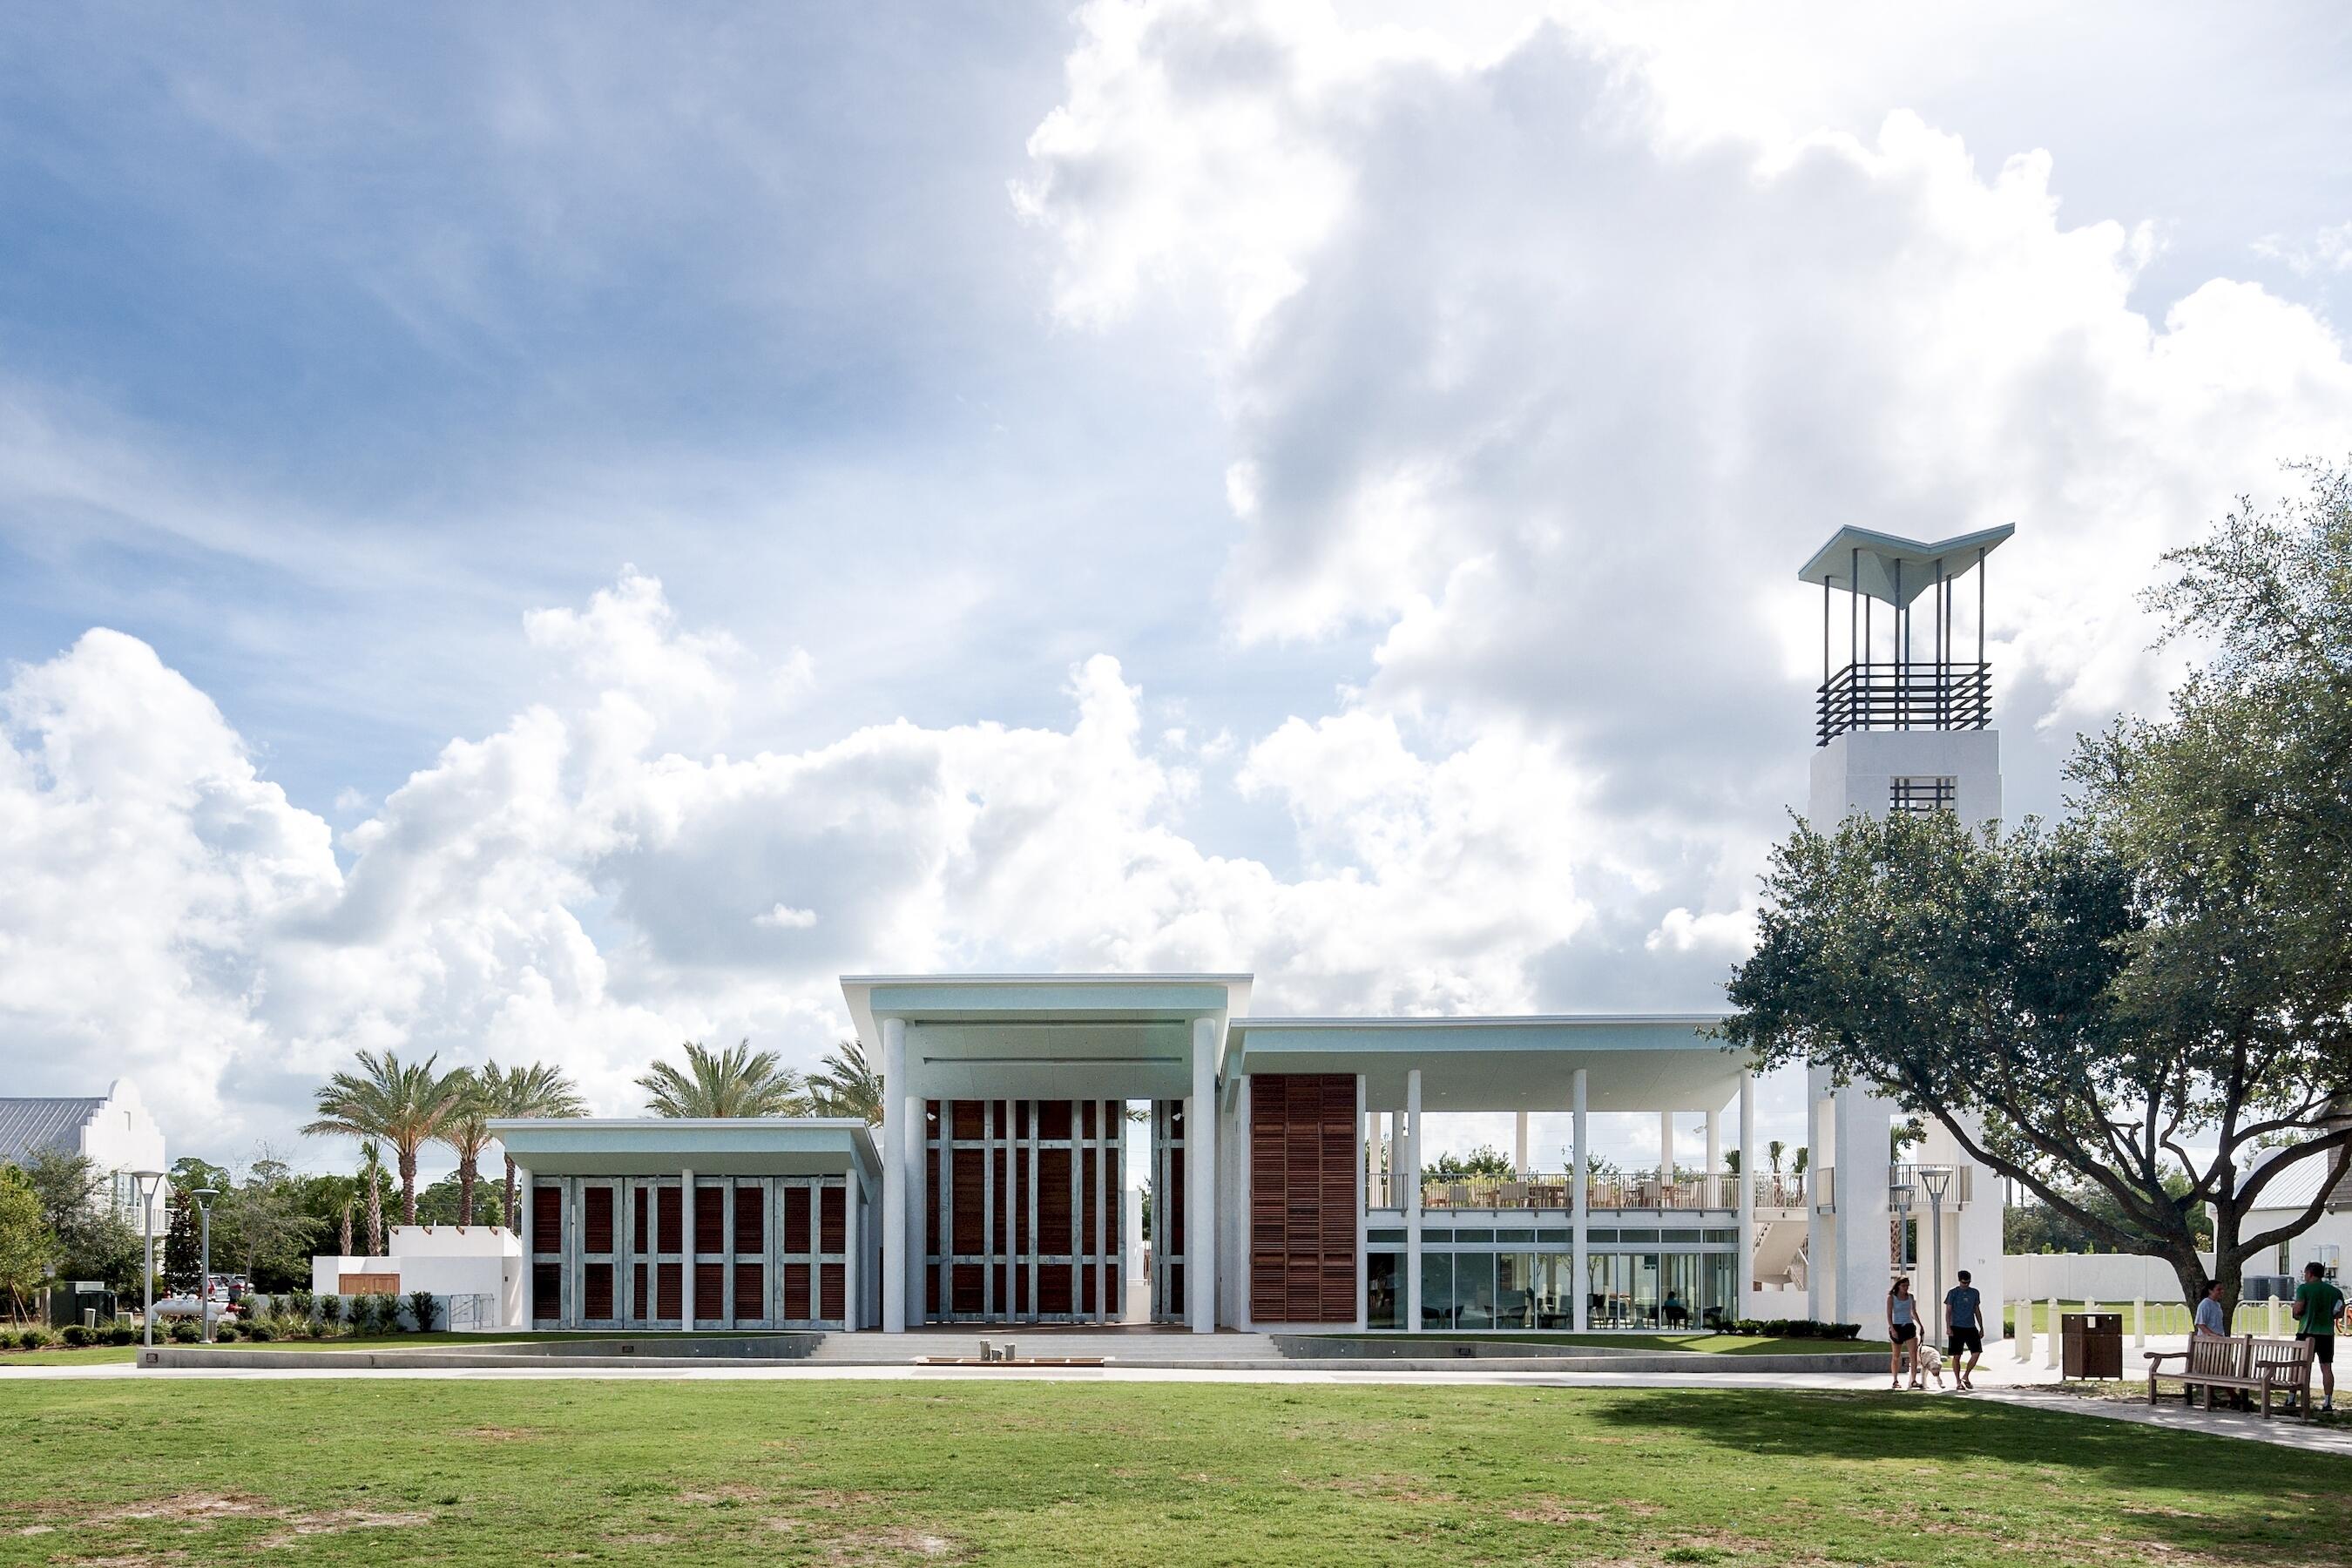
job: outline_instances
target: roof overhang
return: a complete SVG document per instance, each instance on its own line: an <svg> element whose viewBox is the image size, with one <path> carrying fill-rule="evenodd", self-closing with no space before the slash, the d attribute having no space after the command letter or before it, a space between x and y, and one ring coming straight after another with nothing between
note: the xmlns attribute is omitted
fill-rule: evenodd
<svg viewBox="0 0 2352 1568"><path fill-rule="evenodd" d="M1572 1109L1575 1072L1587 1069L1587 1102L1590 1111L1700 1111L1719 1109L1737 1092L1744 1060L1706 1033L1723 1019L1719 1014L1367 1019L1277 1018L1235 1020L1227 1054L1228 1085L1257 1073L1337 1073L1363 1075L1369 1109L1402 1108L1410 1069L1422 1070L1422 1105L1426 1112L1566 1111Z"/></svg>
<svg viewBox="0 0 2352 1568"><path fill-rule="evenodd" d="M880 1179L880 1162L869 1127L855 1118L570 1119L492 1119L488 1127L509 1154L536 1175L605 1175L671 1174L685 1169L715 1175L814 1175L844 1173L855 1164L869 1182Z"/></svg>
<svg viewBox="0 0 2352 1568"><path fill-rule="evenodd" d="M1246 1008L1252 977L1244 973L1165 974L877 975L844 977L844 995L872 1060L879 1060L880 1023L894 1018L908 1024L908 1068L927 1095L948 1097L1175 1099L1190 1091L1192 1021L1207 1017L1222 1051L1230 1019Z"/></svg>
<svg viewBox="0 0 2352 1568"><path fill-rule="evenodd" d="M1957 576L1977 564L1980 557L2014 534L2015 524L2009 523L1934 542L1916 541L1852 525L1839 530L1800 571L1800 581L1859 592L1881 601L1906 605L1934 584L1939 563L1946 577ZM1901 595L1898 601L1895 588L1900 564Z"/></svg>

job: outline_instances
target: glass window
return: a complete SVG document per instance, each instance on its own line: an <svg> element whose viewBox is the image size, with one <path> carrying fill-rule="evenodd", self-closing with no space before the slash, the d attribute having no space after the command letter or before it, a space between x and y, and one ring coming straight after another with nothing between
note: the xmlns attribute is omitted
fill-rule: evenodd
<svg viewBox="0 0 2352 1568"><path fill-rule="evenodd" d="M1367 1232L1367 1242L1373 1245L1381 1244L1403 1245L1407 1239L1406 1230L1401 1228L1391 1227L1387 1228L1370 1228Z"/></svg>
<svg viewBox="0 0 2352 1568"><path fill-rule="evenodd" d="M1422 1330L1441 1331L1452 1328L1453 1277L1453 1256L1449 1252L1424 1252L1422 1258Z"/></svg>
<svg viewBox="0 0 2352 1568"><path fill-rule="evenodd" d="M1570 1245L1572 1239L1571 1232L1565 1228L1544 1228L1538 1231L1537 1239L1539 1244L1565 1246Z"/></svg>
<svg viewBox="0 0 2352 1568"><path fill-rule="evenodd" d="M1622 1243L1635 1244L1658 1244L1661 1240L1661 1232L1656 1229L1621 1229L1614 1238Z"/></svg>
<svg viewBox="0 0 2352 1568"><path fill-rule="evenodd" d="M1576 1282L1573 1276L1573 1256L1569 1253L1546 1253L1535 1255L1536 1279L1536 1327L1541 1329L1570 1329L1573 1327Z"/></svg>
<svg viewBox="0 0 2352 1568"><path fill-rule="evenodd" d="M1705 1284L1703 1324L1709 1327L1725 1327L1738 1317L1738 1258L1736 1253L1717 1253L1705 1254L1701 1259Z"/></svg>
<svg viewBox="0 0 2352 1568"><path fill-rule="evenodd" d="M1538 1327L1536 1254L1522 1252L1499 1252L1496 1257L1496 1327L1506 1329L1532 1329Z"/></svg>
<svg viewBox="0 0 2352 1568"><path fill-rule="evenodd" d="M1687 1329L1698 1325L1701 1290L1700 1279L1701 1255L1691 1253L1668 1253L1660 1259L1660 1270L1664 1291L1659 1309L1662 1326L1670 1330Z"/></svg>
<svg viewBox="0 0 2352 1568"><path fill-rule="evenodd" d="M1489 1330L1496 1326L1496 1258L1492 1253L1475 1252L1454 1255L1454 1279L1455 1327L1461 1330Z"/></svg>
<svg viewBox="0 0 2352 1568"><path fill-rule="evenodd" d="M1497 1245L1532 1246L1537 1238L1536 1232L1530 1229L1499 1229L1494 1233Z"/></svg>
<svg viewBox="0 0 2352 1568"><path fill-rule="evenodd" d="M1425 1226L1423 1232L1423 1247L1433 1246L1450 1247L1454 1240L1454 1231L1449 1227L1430 1228Z"/></svg>
<svg viewBox="0 0 2352 1568"><path fill-rule="evenodd" d="M1708 1243L1737 1245L1738 1234L1737 1228L1710 1228L1703 1231L1703 1239Z"/></svg>
<svg viewBox="0 0 2352 1568"><path fill-rule="evenodd" d="M1654 1252L1594 1252L1588 1255L1589 1313L1591 1327L1655 1329L1660 1321L1660 1257Z"/></svg>
<svg viewBox="0 0 2352 1568"><path fill-rule="evenodd" d="M1589 1228L1587 1234L1588 1245L1594 1245L1612 1243L1618 1241L1618 1231L1613 1228Z"/></svg>
<svg viewBox="0 0 2352 1568"><path fill-rule="evenodd" d="M1456 1243L1477 1245L1491 1244L1495 1239L1495 1231L1484 1228L1465 1228L1455 1231L1454 1238Z"/></svg>
<svg viewBox="0 0 2352 1568"><path fill-rule="evenodd" d="M1374 1252L1366 1254L1366 1295L1367 1326L1372 1329L1395 1329L1402 1327L1402 1259L1397 1253Z"/></svg>

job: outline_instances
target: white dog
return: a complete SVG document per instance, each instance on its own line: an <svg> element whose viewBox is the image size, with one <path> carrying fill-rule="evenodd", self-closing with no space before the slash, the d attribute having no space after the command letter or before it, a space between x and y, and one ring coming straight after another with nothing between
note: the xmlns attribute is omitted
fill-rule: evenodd
<svg viewBox="0 0 2352 1568"><path fill-rule="evenodd" d="M1934 1377L1937 1385L1940 1390L1945 1386L1944 1374L1944 1356L1933 1344L1923 1344L1919 1348L1919 1365L1922 1370Z"/></svg>

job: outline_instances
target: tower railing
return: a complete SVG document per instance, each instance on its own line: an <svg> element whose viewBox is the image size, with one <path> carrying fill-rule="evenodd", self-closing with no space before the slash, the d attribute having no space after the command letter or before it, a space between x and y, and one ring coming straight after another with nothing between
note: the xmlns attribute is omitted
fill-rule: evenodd
<svg viewBox="0 0 2352 1568"><path fill-rule="evenodd" d="M1864 661L1848 664L1817 689L1817 746L1852 731L1919 730L1948 731L1984 729L1990 716L1989 664L1984 662L1915 661Z"/></svg>

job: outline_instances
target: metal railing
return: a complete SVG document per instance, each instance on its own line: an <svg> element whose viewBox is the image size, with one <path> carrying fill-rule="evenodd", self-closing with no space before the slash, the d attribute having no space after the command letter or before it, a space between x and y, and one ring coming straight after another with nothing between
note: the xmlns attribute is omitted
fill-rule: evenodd
<svg viewBox="0 0 2352 1568"><path fill-rule="evenodd" d="M1990 718L1989 663L1979 662L1928 661L1866 661L1849 664L1817 688L1817 745L1849 731L1880 730L1971 730L1986 728Z"/></svg>
<svg viewBox="0 0 2352 1568"><path fill-rule="evenodd" d="M1802 1173L1785 1174L1765 1172L1756 1178L1754 1203L1759 1207L1803 1207L1806 1202L1808 1177Z"/></svg>
<svg viewBox="0 0 2352 1568"><path fill-rule="evenodd" d="M1915 1213L1924 1213L1931 1206L1920 1174L1922 1171L1947 1171L1954 1176L1944 1195L1944 1205L1955 1209L1966 1207L1973 1199L1973 1167L1969 1165L1921 1165L1906 1163L1892 1163L1886 1169L1886 1188L1908 1184L1913 1190L1912 1206ZM1822 1211L1834 1211L1837 1201L1836 1168L1832 1166L1809 1172L1814 1206Z"/></svg>
<svg viewBox="0 0 2352 1568"><path fill-rule="evenodd" d="M1588 1203L1592 1209L1730 1210L1738 1206L1738 1176L1727 1173L1701 1176L1685 1175L1663 1184L1654 1175L1592 1178L1588 1184ZM1446 1179L1431 1176L1421 1182L1423 1210L1541 1210L1566 1212L1572 1206L1572 1193L1565 1176L1522 1180L1491 1177ZM1409 1177L1374 1173L1368 1178L1369 1204L1374 1209L1398 1209Z"/></svg>

